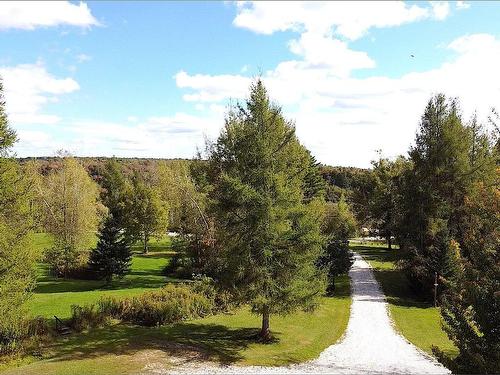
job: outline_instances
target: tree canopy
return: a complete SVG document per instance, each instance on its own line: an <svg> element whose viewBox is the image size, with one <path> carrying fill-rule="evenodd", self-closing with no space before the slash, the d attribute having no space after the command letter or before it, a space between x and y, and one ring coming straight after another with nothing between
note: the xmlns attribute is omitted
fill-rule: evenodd
<svg viewBox="0 0 500 375"><path fill-rule="evenodd" d="M314 199L309 203L304 203L305 193L304 188L311 162L308 151L298 141L293 123L284 118L280 107L271 103L262 82L258 80L251 85L249 98L244 105L236 105L227 116L225 126L216 142L209 146L207 178L212 187L209 194L211 202L211 214L215 217L217 246L224 267L221 276L241 299L250 303L254 312L262 314L263 320L261 335L265 338L269 337L269 314L284 314L295 310L312 308L318 296L324 291L324 277L314 265L321 251L324 240L320 232L321 217L314 205L323 204Z"/></svg>

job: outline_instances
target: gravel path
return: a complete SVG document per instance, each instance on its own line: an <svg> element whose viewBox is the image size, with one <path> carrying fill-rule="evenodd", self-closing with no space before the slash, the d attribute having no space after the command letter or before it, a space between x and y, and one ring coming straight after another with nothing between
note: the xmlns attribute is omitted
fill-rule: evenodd
<svg viewBox="0 0 500 375"><path fill-rule="evenodd" d="M354 263L349 273L353 287L351 313L346 333L343 339L338 343L329 347L321 353L318 359L306 363L284 367L269 367L251 366L247 367L229 366L221 366L206 362L187 361L175 366L169 373L253 374L302 374L306 373L357 374L363 373L380 374L450 374L448 370L407 341L395 331L389 318L387 305L384 295L375 279L369 264L356 254Z"/></svg>

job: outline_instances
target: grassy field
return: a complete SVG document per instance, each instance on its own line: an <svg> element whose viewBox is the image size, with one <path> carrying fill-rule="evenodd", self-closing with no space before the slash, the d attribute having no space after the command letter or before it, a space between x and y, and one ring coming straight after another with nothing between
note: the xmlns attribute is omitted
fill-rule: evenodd
<svg viewBox="0 0 500 375"><path fill-rule="evenodd" d="M33 375L42 373L47 375L92 374L130 374L142 371L149 365L166 368L171 364L170 359L174 356L208 359L226 364L233 363L240 365L270 365L274 366L300 362L317 357L322 350L335 342L342 336L348 323L350 307L349 288L349 279L345 276L338 280L338 296L329 298L323 298L320 307L313 313L299 312L285 317L271 316L271 329L277 340L269 344L258 343L255 339L260 325L260 317L251 314L247 308L243 308L231 314L222 314L157 328L150 328L116 324L63 338L46 348L43 354L43 359L20 367L5 369L5 374Z"/></svg>
<svg viewBox="0 0 500 375"><path fill-rule="evenodd" d="M56 278L50 275L47 264L42 263L38 264L38 273L37 284L33 296L28 304L29 312L33 315L38 315L51 318L55 315L62 319L70 316L70 308L72 304L79 304L92 303L105 296L125 297L139 294L148 289L161 287L168 281L176 281L162 276L162 271L173 254L170 250L170 242L168 237L160 241L152 240L149 254L141 254L139 245L134 251L131 270L122 280L115 280L108 287L103 281L95 280L77 280ZM40 252L52 245L51 238L44 234L35 234L35 245Z"/></svg>
<svg viewBox="0 0 500 375"><path fill-rule="evenodd" d="M60 338L44 347L38 358L28 357L19 360L16 368L13 363L0 369L4 374L50 374L54 375L109 374L131 374L140 372L149 366L170 367L173 356L207 359L222 363L231 363L241 365L279 365L302 362L317 357L321 351L338 340L346 329L350 311L350 286L348 276L342 276L337 282L337 296L323 298L319 308L313 313L298 312L287 316L271 316L271 329L277 341L267 344L259 343L256 338L261 322L259 316L251 314L248 308L242 308L230 314L221 314L162 327L149 328L117 323L91 331ZM164 243L153 248L149 255L135 253L133 260L132 271L123 280L114 282L110 288L105 288L102 282L95 281L55 279L49 275L46 265L39 265L39 282L29 306L33 315L69 317L70 305L93 302L107 294L126 296L139 293L146 289L159 287L169 280L160 274L172 253L168 251L168 244ZM42 235L45 244L51 244Z"/></svg>
<svg viewBox="0 0 500 375"><path fill-rule="evenodd" d="M441 327L441 319L439 309L418 299L410 289L406 279L402 272L396 269L395 264L398 258L398 249L389 250L383 245L351 244L351 248L363 256L374 268L376 280L380 283L388 301L390 312L396 327L409 341L427 353L432 354L431 345L437 346L450 355L458 354L457 349L449 339Z"/></svg>

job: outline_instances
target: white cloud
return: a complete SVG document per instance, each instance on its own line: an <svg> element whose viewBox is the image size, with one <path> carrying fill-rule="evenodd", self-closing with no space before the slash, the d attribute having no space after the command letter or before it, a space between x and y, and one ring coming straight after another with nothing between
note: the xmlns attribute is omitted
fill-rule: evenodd
<svg viewBox="0 0 500 375"><path fill-rule="evenodd" d="M431 2L432 10L434 18L438 20L443 20L449 15L450 11L450 6L448 1L433 1L435 2ZM457 6L458 8L458 3Z"/></svg>
<svg viewBox="0 0 500 375"><path fill-rule="evenodd" d="M48 103L58 101L59 96L79 90L79 86L77 82L71 78L57 78L47 72L43 64L38 63L36 64L23 64L11 67L0 67L0 76L3 79L4 91L7 112L10 120L14 125L23 123L36 124L52 124L58 122L59 117L54 115L46 114L42 112L44 106Z"/></svg>
<svg viewBox="0 0 500 375"><path fill-rule="evenodd" d="M289 43L290 51L303 57L305 63L309 68L324 69L329 69L331 74L342 76L349 76L351 70L375 67L375 62L370 58L366 52L354 51L348 48L347 43L331 37L307 31L301 34L299 40L291 40Z"/></svg>
<svg viewBox="0 0 500 375"><path fill-rule="evenodd" d="M32 156L34 148L38 155L51 155L59 149L69 150L72 154L81 156L112 155L128 157L158 157L171 158L178 157L191 158L195 156L196 146L203 147L205 137L213 138L217 135L223 123L223 116L214 112L197 116L177 112L174 116L162 116L150 117L143 121L131 123L108 122L93 120L66 121L57 125L57 130L52 128L51 136L42 130L23 129L19 131L20 141L16 144L15 149L19 156Z"/></svg>
<svg viewBox="0 0 500 375"><path fill-rule="evenodd" d="M83 53L76 56L76 60L80 63L86 62L92 60L92 57Z"/></svg>
<svg viewBox="0 0 500 375"><path fill-rule="evenodd" d="M181 88L190 88L196 90L196 94L185 94L183 97L185 101L208 102L224 100L226 98L235 97L239 97L246 91L249 82L248 78L242 76L226 75L220 75L215 78L209 75L203 75L199 74L192 76L183 71L180 71L174 76L177 86Z"/></svg>
<svg viewBox="0 0 500 375"><path fill-rule="evenodd" d="M466 1L456 1L456 5L457 9L466 9L470 8L470 4L465 2Z"/></svg>
<svg viewBox="0 0 500 375"><path fill-rule="evenodd" d="M296 31L310 31L323 34L330 32L333 28L334 33L349 39L356 39L361 37L371 28L379 28L396 26L434 16L432 9L414 4L408 4L398 1L387 1L383 2L365 1L361 2L339 1L325 2L301 1L284 3L275 1L267 1L265 2L240 2L237 7L238 13L233 22L236 26L248 29L258 33L269 34L279 31L291 30Z"/></svg>
<svg viewBox="0 0 500 375"><path fill-rule="evenodd" d="M99 23L92 14L90 9L86 3L82 2L75 4L68 1L2 1L0 4L0 29L19 29L32 30L38 27L46 27L64 25L68 25L82 27L87 27L99 25Z"/></svg>
<svg viewBox="0 0 500 375"><path fill-rule="evenodd" d="M375 149L382 149L389 156L405 153L413 139L418 121L431 94L440 92L461 98L464 114L466 118L476 109L485 115L491 105L499 105L500 91L500 77L497 73L500 65L500 40L489 34L476 34L462 37L450 42L447 48L456 54L451 60L432 70L410 73L397 78L380 76L359 79L344 75L332 75L330 68L315 68L305 61L284 61L262 76L272 98L284 105L285 114L296 120L298 136L322 162L333 164L368 166L370 159L375 157ZM190 75L182 71L182 87L193 90L188 99L195 102L221 103L229 98L242 98L246 96L250 79L239 75L229 76Z"/></svg>

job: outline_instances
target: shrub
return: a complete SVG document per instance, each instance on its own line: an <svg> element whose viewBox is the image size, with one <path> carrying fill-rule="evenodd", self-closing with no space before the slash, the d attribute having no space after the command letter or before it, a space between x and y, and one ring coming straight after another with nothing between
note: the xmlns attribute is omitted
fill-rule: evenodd
<svg viewBox="0 0 500 375"><path fill-rule="evenodd" d="M42 317L34 317L36 318L23 319L19 320L18 324L12 324L8 327L4 326L0 333L0 355L7 355L22 352L26 347L30 346L44 336L49 334L50 330L46 320Z"/></svg>
<svg viewBox="0 0 500 375"><path fill-rule="evenodd" d="M49 264L51 273L56 277L88 279L90 274L87 269L88 255L88 250L78 250L71 246L67 245L66 246L57 244L45 251L45 262Z"/></svg>
<svg viewBox="0 0 500 375"><path fill-rule="evenodd" d="M158 326L177 322L188 319L206 316L216 311L214 304L214 300L186 285L167 285L158 290L146 292L139 296L120 300L113 298L108 298L102 299L98 302L96 312L102 316L111 317L137 324L147 326Z"/></svg>
<svg viewBox="0 0 500 375"><path fill-rule="evenodd" d="M98 310L94 304L82 305L84 306L72 305L71 308L72 314L71 318L69 322L69 326L78 332L86 329L100 326L106 323L109 317Z"/></svg>

